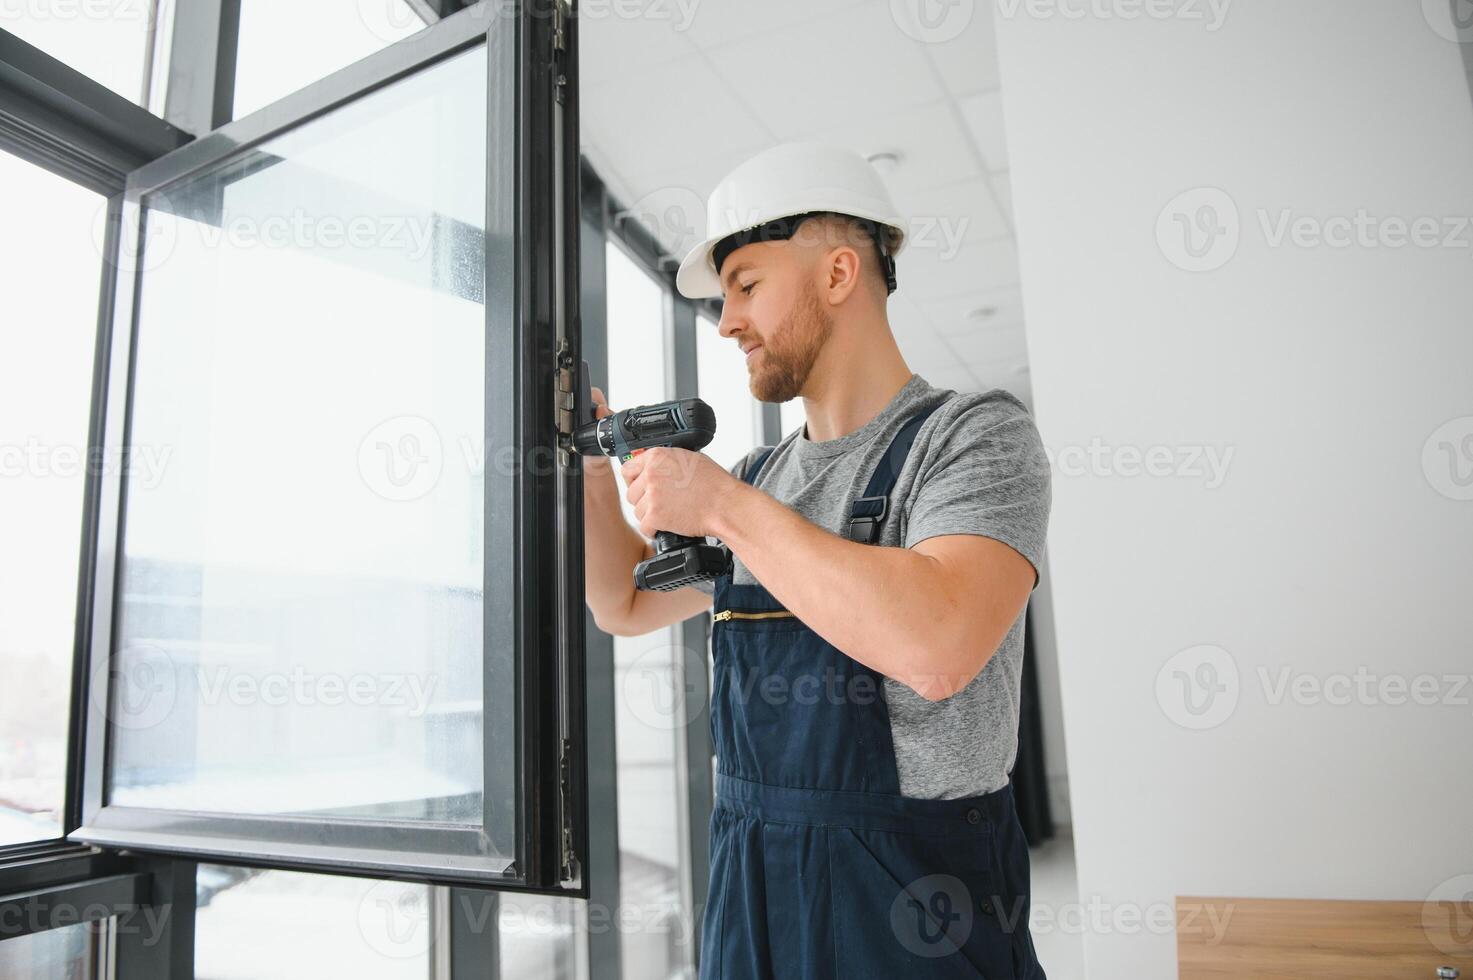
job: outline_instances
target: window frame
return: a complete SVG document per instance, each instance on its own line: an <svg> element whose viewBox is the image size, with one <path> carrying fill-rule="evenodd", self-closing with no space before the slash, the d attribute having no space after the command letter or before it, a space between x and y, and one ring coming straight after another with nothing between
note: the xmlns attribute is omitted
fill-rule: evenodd
<svg viewBox="0 0 1473 980"><path fill-rule="evenodd" d="M613 195L589 161L583 160L583 206L587 230L584 237L584 253L601 255L606 242L615 242L634 263L663 286L666 294L667 386L675 399L700 396L696 330L701 329L698 317L704 315L719 324L723 305L720 298L693 300L680 294L674 281L681 258L670 255L640 219L639 211L630 211ZM682 808L678 822L687 861L681 873L682 900L692 911L699 908L709 889L709 820L714 805L713 744L707 723L683 724L684 738L677 742L677 776ZM612 684L613 638L597 629L590 619L587 629L592 689ZM710 612L702 612L672 627L674 648L709 655ZM763 445L775 445L782 437L778 405L761 402L757 434ZM707 670L685 674L687 704L705 704L710 697L710 678ZM588 320L587 346L590 351L604 352L607 342L607 319L601 308ZM595 880L595 894L606 894L608 907L620 907L618 874L615 867L612 882ZM584 293L600 305L607 294L603 275L586 280ZM611 800L617 800L617 766L611 764L599 790ZM701 962L699 923L691 932L689 956L692 966ZM588 357L596 379L607 375L606 359ZM612 849L616 862L618 847L616 829L600 831ZM610 958L618 963L617 935L609 941ZM612 739L613 718L600 716L599 720ZM598 861L601 853L595 848L593 858Z"/></svg>
<svg viewBox="0 0 1473 980"><path fill-rule="evenodd" d="M0 92L7 110L0 118L0 149L108 197L102 247L105 256L117 256L128 173L180 148L228 116L234 66L233 34L240 0L199 0L162 44L195 57L171 57L165 73L154 64L152 113L0 28ZM120 979L194 976L195 860L172 853L153 854L82 843L63 837L0 846L0 940L68 924L85 911L102 975ZM573 680L551 699L545 683L529 707L563 738L545 739L522 778L546 795L556 786L555 806L543 806L536 818L542 844L529 857L544 869L559 867L571 827L572 855L597 863L610 855L589 854L585 766L579 755L560 751L566 744L583 747L583 662L569 655L558 676ZM88 650L93 628L101 479L93 472L85 480L62 832L69 833L82 824L89 696ZM563 221L565 243L578 228L577 99L559 98L551 86L521 84L522 103L562 118L552 141L528 139L526 115L518 115L518 178L555 203L551 219ZM566 362L581 348L579 321L578 258L548 247L548 208L525 205L519 222L535 225L538 247L518 271L519 317L537 316L538 340L559 334ZM483 882L437 889L437 908L449 897L448 942L437 952L434 976L499 975L497 931L468 916L475 903L498 901ZM112 338L121 286L115 261L102 263L89 418L89 446L101 445L106 416ZM577 92L577 19L564 16L558 24L541 1L542 20L525 33L518 50L536 52L538 62L525 61L522 80L531 72L560 74L565 92ZM581 638L562 622L583 619L580 560L572 581L565 563L553 567L565 589L548 613L521 626L527 636L562 628L576 657L582 658ZM546 484L559 495L565 539L581 550L581 508L568 515L567 501L581 501L581 471L565 464ZM547 343L520 352L527 389L519 402L551 406L558 383L525 367L548 359ZM467 0L407 0L441 18L469 5ZM567 899L590 898L581 862L573 884L545 891ZM552 434L552 412L536 411L524 429ZM524 513L520 524L554 540L551 522ZM158 908L167 913L156 938L137 926ZM593 962L595 976L618 976L618 957ZM566 41L562 60L546 44L560 26ZM292 868L290 862L250 861L254 866ZM557 200L552 163L565 177ZM545 569L532 586L547 591ZM12 920L31 924L14 931L3 924ZM598 745L594 755L612 754L612 746ZM334 872L342 869L315 866L301 870ZM589 935L587 946L606 944Z"/></svg>
<svg viewBox="0 0 1473 980"><path fill-rule="evenodd" d="M576 107L555 80L570 67L553 49L556 34L572 41L572 18L548 15L559 5L531 5L513 21L493 3L459 13L129 173L115 210L124 229L138 230L143 197L244 153L261 142L445 59L485 43L488 57L487 281L515 298L511 316L487 303L487 444L515 444L522 459L545 447L556 461L553 467L520 466L508 488L487 486L486 510L515 514L513 522L486 521L486 597L511 597L512 616L486 614L486 651L514 649L515 718L485 720L486 806L505 779L493 774L493 722L515 737L515 827L505 872L493 877L484 870L488 823L466 828L203 813L115 806L106 800L109 727L100 697L87 697L77 825L67 835L71 841L189 858L294 870L392 876L434 883L542 890L577 896L586 890L580 864L586 838L581 741L582 672L581 511L581 480L555 410L559 364L576 360L576 249L563 250L569 213L576 229L576 166L569 182L567 160L577 156ZM109 677L126 491L121 473L112 471L99 480L90 634L79 672L84 679ZM141 272L117 273L106 359L104 449L123 447L129 428ZM510 552L518 562L491 560Z"/></svg>

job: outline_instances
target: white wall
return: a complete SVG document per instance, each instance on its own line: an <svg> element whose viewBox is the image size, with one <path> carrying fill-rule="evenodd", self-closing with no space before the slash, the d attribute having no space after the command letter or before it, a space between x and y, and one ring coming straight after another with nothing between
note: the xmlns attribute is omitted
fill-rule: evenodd
<svg viewBox="0 0 1473 980"><path fill-rule="evenodd" d="M1040 576L1040 582L1030 601L1030 627L1033 631L1033 653L1036 658L1045 771L1051 816L1059 833L1071 834L1072 818L1069 799L1068 768L1059 670L1057 637L1054 627L1053 589L1050 570L1046 561Z"/></svg>
<svg viewBox="0 0 1473 980"><path fill-rule="evenodd" d="M1056 472L1050 556L1081 899L1106 926L1085 931L1091 978L1174 976L1175 939L1110 915L1144 912L1181 894L1421 900L1451 877L1473 873L1473 689L1441 677L1473 671L1473 502L1452 477L1473 475L1473 232L1453 221L1454 247L1338 247L1269 243L1258 216L1351 216L1460 218L1473 215L1473 114L1458 47L1429 26L1440 0L1237 0L1214 31L1208 3L1177 4L1178 17L1120 16L1149 6L1124 0L1069 0L1066 10L1113 12L1066 18L1057 5L997 0L998 32L1037 419L1050 450L1164 446L1175 476L1135 475L1131 458L1104 453ZM1350 705L1273 700L1258 671L1324 680L1361 669L1379 679L1433 675L1437 705L1398 704L1396 689ZM1214 186L1221 225L1240 215L1237 252L1218 269L1194 272L1171 211L1158 243L1158 216L1179 193ZM1238 689L1220 690L1201 716L1190 713L1183 676L1226 682L1236 670ZM1222 482L1192 474L1188 454L1201 447L1232 453ZM1227 653L1186 654L1158 687L1158 673L1175 654L1207 643Z"/></svg>

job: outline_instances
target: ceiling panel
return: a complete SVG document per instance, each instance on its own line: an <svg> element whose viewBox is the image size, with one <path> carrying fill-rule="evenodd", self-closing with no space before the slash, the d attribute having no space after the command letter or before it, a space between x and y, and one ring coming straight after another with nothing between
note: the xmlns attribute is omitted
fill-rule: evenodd
<svg viewBox="0 0 1473 980"><path fill-rule="evenodd" d="M606 152L617 153L622 160L679 160L694 147L702 147L705 154L714 154L729 147L747 147L764 142L767 134L759 122L718 78L702 56L695 55L651 66L632 68L617 78L583 88L581 107L590 133Z"/></svg>
<svg viewBox="0 0 1473 980"><path fill-rule="evenodd" d="M868 114L828 128L814 130L806 137L847 146L867 156L879 152L896 152L900 157L898 164L883 174L893 193L917 192L981 175L965 131L957 125L950 103L943 99L926 105L910 107L901 112Z"/></svg>
<svg viewBox="0 0 1473 980"><path fill-rule="evenodd" d="M1000 90L976 94L960 100L960 106L969 130L990 171L999 171L1009 169Z"/></svg>
<svg viewBox="0 0 1473 980"><path fill-rule="evenodd" d="M694 43L706 49L712 49L761 35L801 28L806 22L818 29L831 28L836 14L872 0L726 0L668 0L673 5L683 3L694 9L694 15L689 17L689 36Z"/></svg>
<svg viewBox="0 0 1473 980"><path fill-rule="evenodd" d="M982 329L970 334L950 336L947 342L955 349L962 360L979 371L1006 372L1027 364L1026 338L1020 324L1018 327Z"/></svg>
<svg viewBox="0 0 1473 980"><path fill-rule="evenodd" d="M890 14L888 3L867 2L836 17L820 19L817 28L770 33L715 49L707 54L723 78L762 119L779 140L804 139L849 121L936 101L946 95L918 46L901 31Z"/></svg>
<svg viewBox="0 0 1473 980"><path fill-rule="evenodd" d="M999 239L966 245L949 256L937 255L933 262L909 262L900 281L900 288L919 303L961 295L972 291L1014 285L1018 282L1018 271L1016 249L1011 239Z"/></svg>
<svg viewBox="0 0 1473 980"><path fill-rule="evenodd" d="M992 184L985 178L975 178L957 183L911 191L894 191L897 205L911 222L912 239L902 257L913 262L921 252L932 252L938 257L950 254L963 245L1010 236L1011 229L998 206Z"/></svg>
<svg viewBox="0 0 1473 980"><path fill-rule="evenodd" d="M923 47L943 78L948 89L957 96L998 88L1000 84L998 64L995 54L995 29L991 2L974 3L964 0L958 13L965 14L969 8L972 15L959 35L948 40L925 43Z"/></svg>
<svg viewBox="0 0 1473 980"><path fill-rule="evenodd" d="M924 300L919 305L938 334L946 337L973 332L996 325L1019 326L1023 323L1021 292L1017 285L1005 288L986 290L972 290L949 298ZM990 310L991 314L984 317L975 313L985 309Z"/></svg>
<svg viewBox="0 0 1473 980"><path fill-rule="evenodd" d="M995 193L995 198L1003 212L1011 229L1016 227L1013 209L1011 176L1009 171L1004 171L992 175L990 179Z"/></svg>
<svg viewBox="0 0 1473 980"><path fill-rule="evenodd" d="M704 236L705 198L723 175L762 149L787 139L823 139L867 153L895 152L900 162L882 173L911 225L913 240L899 259L900 292L891 300L891 326L911 368L951 387L1001 386L1025 396L1028 378L1012 374L1024 348L1005 136L1002 126L991 3L949 3L946 22L959 10L965 22L959 36L936 37L896 19L888 0L668 0L639 6L640 16L619 16L620 3L585 8L582 14L583 75L582 112L585 153L633 220L640 220L678 258ZM984 323L966 319L966 311L991 303L998 311Z"/></svg>
<svg viewBox="0 0 1473 980"><path fill-rule="evenodd" d="M938 388L961 391L972 391L984 388L974 374L965 365L955 365L948 368L937 368L928 372L918 371L929 383Z"/></svg>
<svg viewBox="0 0 1473 980"><path fill-rule="evenodd" d="M699 0L670 0L666 3L648 3L647 9L622 3L584 4L579 13L579 69L586 91L590 84L624 77L632 67L642 70L695 53L697 49L683 23L689 18L681 10L681 5L699 4Z"/></svg>

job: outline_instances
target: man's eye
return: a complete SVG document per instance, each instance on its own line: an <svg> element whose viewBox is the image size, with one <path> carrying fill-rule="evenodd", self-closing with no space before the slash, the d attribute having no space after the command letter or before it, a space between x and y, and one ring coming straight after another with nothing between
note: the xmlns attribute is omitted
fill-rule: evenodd
<svg viewBox="0 0 1473 980"><path fill-rule="evenodd" d="M750 295L752 290L756 285L755 281L740 288L743 294Z"/></svg>

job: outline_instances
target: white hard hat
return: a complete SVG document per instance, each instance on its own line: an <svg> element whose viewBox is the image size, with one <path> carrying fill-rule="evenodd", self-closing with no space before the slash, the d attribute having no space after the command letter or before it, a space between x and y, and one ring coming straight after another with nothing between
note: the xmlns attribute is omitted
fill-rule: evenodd
<svg viewBox="0 0 1473 980"><path fill-rule="evenodd" d="M778 240L791 237L796 224L766 228L771 222L815 212L830 212L871 221L890 230L889 242L878 242L893 290L893 263L888 258L902 249L905 238L904 224L878 172L862 155L843 147L811 142L786 143L758 154L732 171L714 188L707 205L707 238L688 252L678 271L675 284L682 295L695 299L721 296L715 248L731 236L756 232L751 241ZM734 243L747 243L739 237Z"/></svg>

